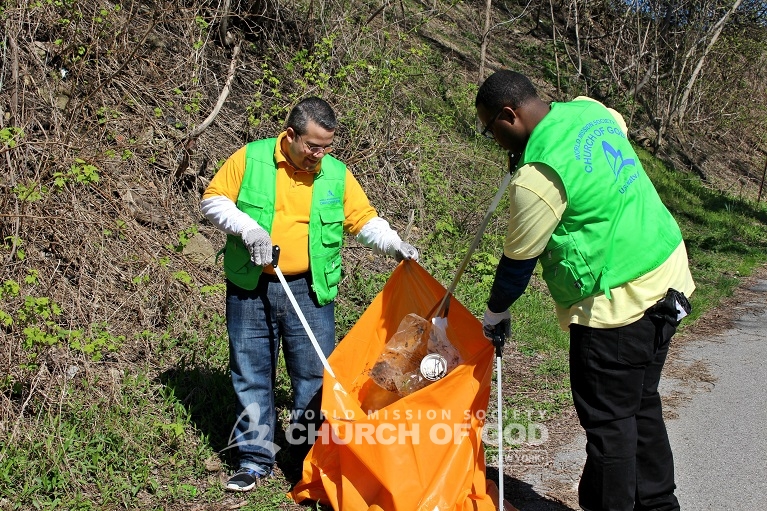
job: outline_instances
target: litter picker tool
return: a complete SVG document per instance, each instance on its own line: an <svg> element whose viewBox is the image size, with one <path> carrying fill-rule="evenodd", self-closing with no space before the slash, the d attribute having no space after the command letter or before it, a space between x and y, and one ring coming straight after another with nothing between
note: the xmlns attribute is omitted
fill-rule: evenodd
<svg viewBox="0 0 767 511"><path fill-rule="evenodd" d="M496 209L510 182L514 170L520 156L508 152L508 170L503 179L496 194L493 199L463 260L450 286L437 306L428 314L428 318L437 317L447 317L449 310L450 298L454 292L459 281L480 241L492 215ZM496 352L497 389L498 437L498 488L499 492L498 505L499 510L504 509L504 496L503 439L502 402L502 379L501 372L503 347L507 336L504 326L499 323L494 329L492 341Z"/></svg>
<svg viewBox="0 0 767 511"><path fill-rule="evenodd" d="M506 328L502 323L498 323L494 329L492 342L495 347L496 358L497 386L497 404L498 438L498 469L499 511L504 508L504 474L503 433L502 396L502 355L503 349L507 336Z"/></svg>
<svg viewBox="0 0 767 511"><path fill-rule="evenodd" d="M279 280L298 316L311 341L313 346L323 365L326 371L335 379L335 376L311 329L296 300L282 272L278 265L280 250L279 246L273 246L273 256L272 265Z"/></svg>
<svg viewBox="0 0 767 511"><path fill-rule="evenodd" d="M446 317L449 311L450 298L454 292L460 279L480 241L488 223L503 196L512 176L512 172L519 158L518 156L508 152L509 160L508 171L505 175L480 225L470 246L455 275L453 280L439 304L429 313L426 319L430 319L434 317Z"/></svg>

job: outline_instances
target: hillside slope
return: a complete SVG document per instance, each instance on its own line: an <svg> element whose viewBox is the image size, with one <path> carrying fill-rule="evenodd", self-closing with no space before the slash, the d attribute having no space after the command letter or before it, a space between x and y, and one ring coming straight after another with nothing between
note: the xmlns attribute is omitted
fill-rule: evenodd
<svg viewBox="0 0 767 511"><path fill-rule="evenodd" d="M235 1L224 38L218 2L129 1L122 4L65 0L5 2L0 10L3 28L0 76L0 224L3 264L0 276L0 429L8 439L0 453L0 509L11 501L56 507L59 498L73 506L99 501L105 510L120 507L187 509L190 501L231 505L215 484L230 460L226 445L232 413L223 312L222 272L214 257L225 238L199 215L199 196L222 161L248 141L278 134L290 107L302 97L320 94L334 104L341 122L333 154L349 164L381 215L423 252L422 264L443 283L450 282L506 167L503 153L475 133L474 98L480 61L480 3L368 2L282 5L267 1ZM603 89L572 82L565 88L553 73L551 33L523 4L495 5L486 70L509 65L527 72L549 100L593 92L627 115L637 144L652 147L652 122ZM671 132L657 154L679 164L678 171L706 175L709 204L748 208L763 224L764 212L752 203L758 188L758 163L765 155L750 141ZM345 274L337 311L340 335L344 333L381 288L395 262L374 256L350 239L344 254ZM456 294L473 312L480 314L504 233L503 217L495 218ZM282 379L279 398L288 401L287 381ZM98 477L104 469L114 476L105 486ZM570 34L564 19L554 18L562 34ZM281 499L261 509L288 508ZM24 473L34 474L34 483L23 484Z"/></svg>

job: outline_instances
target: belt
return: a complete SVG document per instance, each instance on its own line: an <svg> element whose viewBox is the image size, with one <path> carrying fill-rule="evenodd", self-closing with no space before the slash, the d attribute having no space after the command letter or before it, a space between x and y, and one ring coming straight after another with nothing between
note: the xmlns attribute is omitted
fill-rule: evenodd
<svg viewBox="0 0 767 511"><path fill-rule="evenodd" d="M302 273L289 275L283 275L286 281L286 282L290 282L302 279L311 279L311 271L307 271ZM262 272L259 278L259 282L279 282L279 277L275 274L271 274L264 272Z"/></svg>

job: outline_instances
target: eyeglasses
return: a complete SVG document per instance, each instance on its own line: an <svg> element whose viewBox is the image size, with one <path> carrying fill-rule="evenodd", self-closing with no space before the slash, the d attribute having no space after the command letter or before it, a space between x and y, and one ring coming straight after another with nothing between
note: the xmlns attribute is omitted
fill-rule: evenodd
<svg viewBox="0 0 767 511"><path fill-rule="evenodd" d="M308 142L301 140L309 152L313 155L326 154L332 151L332 145L324 146L312 146L307 143ZM301 138L301 135L297 134L296 135L297 138Z"/></svg>
<svg viewBox="0 0 767 511"><path fill-rule="evenodd" d="M503 112L502 108L484 128L481 133L482 136L490 139L494 139L495 137L492 127L497 120L500 115Z"/></svg>

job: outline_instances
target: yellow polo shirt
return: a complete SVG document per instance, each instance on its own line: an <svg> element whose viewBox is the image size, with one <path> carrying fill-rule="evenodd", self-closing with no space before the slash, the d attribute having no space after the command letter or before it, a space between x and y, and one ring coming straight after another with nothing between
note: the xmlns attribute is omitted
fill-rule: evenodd
<svg viewBox="0 0 767 511"><path fill-rule="evenodd" d="M286 136L284 132L279 135L275 148L275 158L278 169L276 178L275 214L270 236L274 245L279 245L281 250L279 266L284 274L291 275L309 271L309 220L314 178L314 172L298 169L291 165L281 150L281 141ZM225 196L236 204L245 171L246 145L227 159L211 181L203 195L203 200L215 196ZM369 220L377 216L377 212L371 205L361 186L347 168L343 203L345 216L344 230L355 236ZM272 267L267 267L264 271L273 273Z"/></svg>

